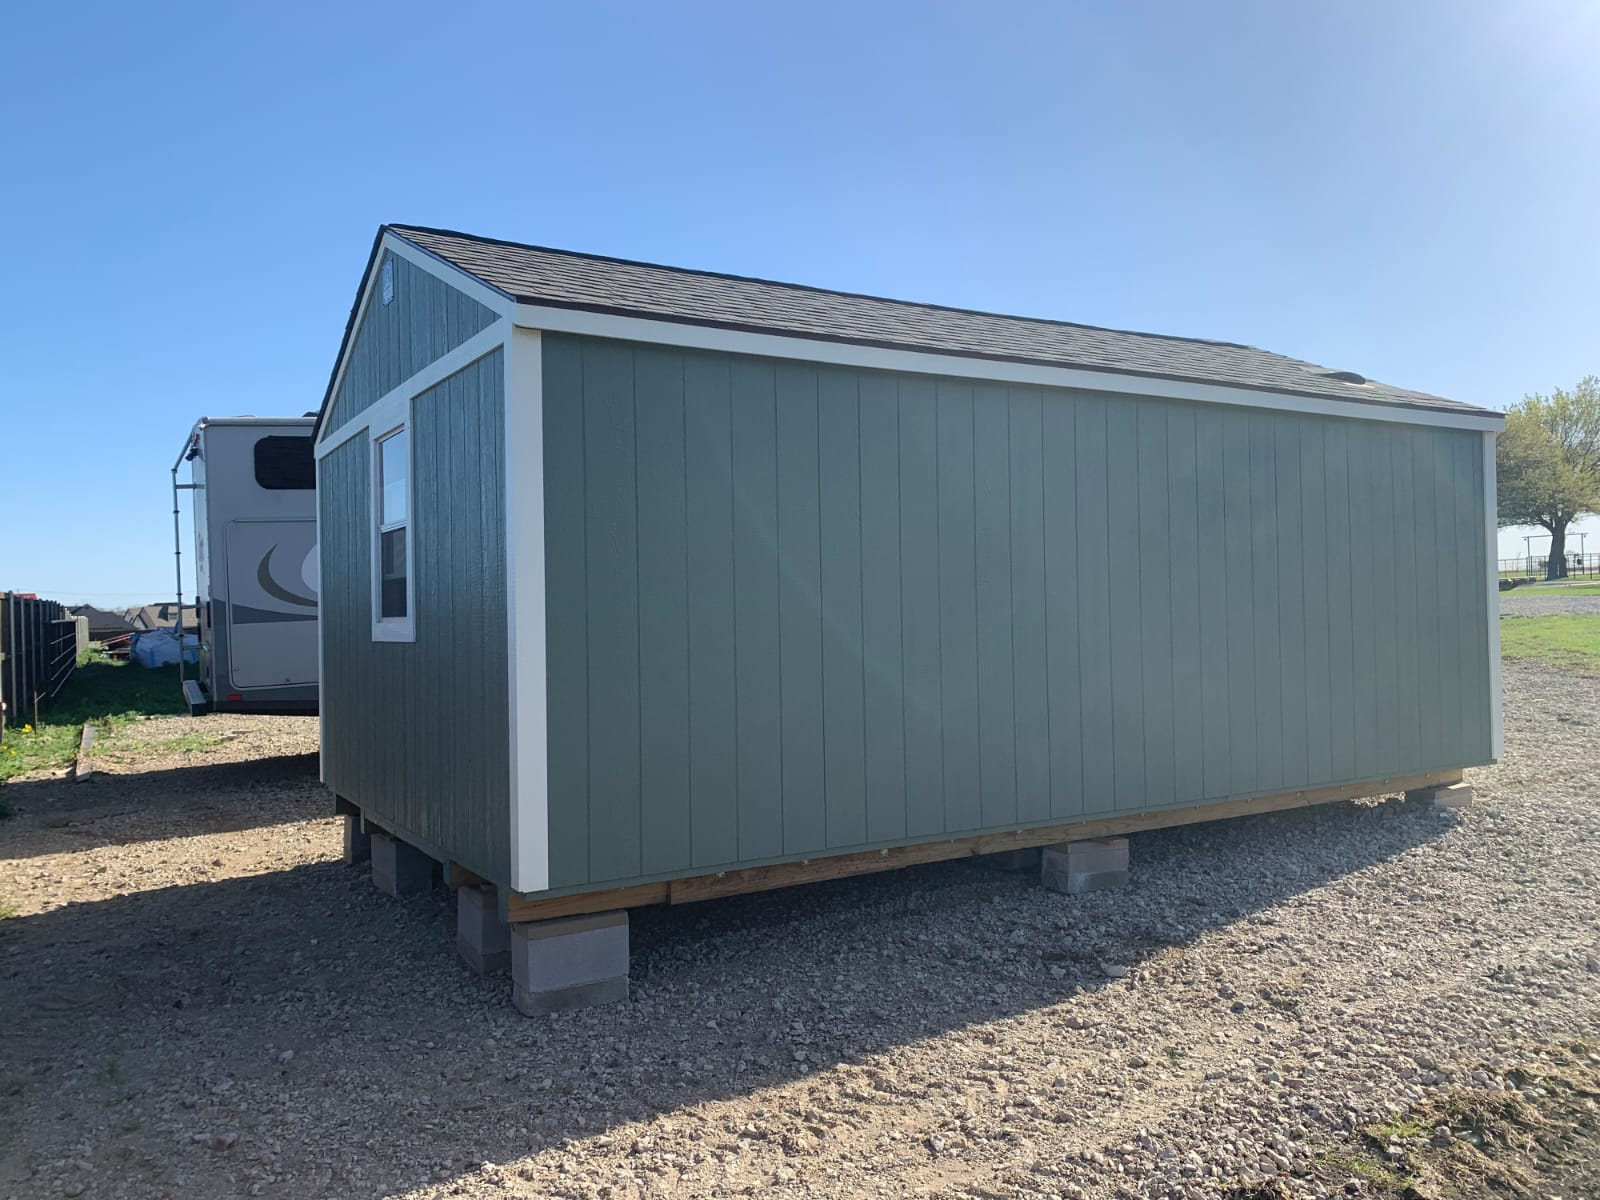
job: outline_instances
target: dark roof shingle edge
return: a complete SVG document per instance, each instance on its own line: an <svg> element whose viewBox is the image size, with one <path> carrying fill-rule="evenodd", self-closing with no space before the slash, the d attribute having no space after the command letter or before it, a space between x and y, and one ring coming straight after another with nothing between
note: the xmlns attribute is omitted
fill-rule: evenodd
<svg viewBox="0 0 1600 1200"><path fill-rule="evenodd" d="M1202 385L1345 403L1499 418L1495 411L1371 381L1351 382L1343 373L1234 342L1121 330L1047 318L1024 317L868 295L726 273L539 246L420 225L384 225L378 230L324 399L324 414L385 232L511 300L546 307L824 342Z"/></svg>

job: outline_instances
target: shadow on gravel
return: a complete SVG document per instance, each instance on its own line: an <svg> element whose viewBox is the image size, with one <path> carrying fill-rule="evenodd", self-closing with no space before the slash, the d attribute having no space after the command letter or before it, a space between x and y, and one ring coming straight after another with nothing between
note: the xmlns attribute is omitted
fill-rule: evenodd
<svg viewBox="0 0 1600 1200"><path fill-rule="evenodd" d="M268 875L152 891L0 922L0 993L7 997L0 1126L36 1119L103 1126L108 1105L125 1127L149 1130L150 1145L122 1156L126 1176L156 1188L207 1171L250 1172L268 1147L293 1140L299 1160L342 1173L280 1181L285 1194L308 1194L318 1186L368 1195L454 1177L485 1161L506 1163L560 1142L704 1101L748 1094L990 1020L1055 1005L1070 1023L1077 995L1104 987L1158 988L1181 969L1185 946L1226 925L1233 953L1273 955L1271 907L1320 901L1309 892L1438 837L1453 820L1397 802L1346 804L1144 834L1132 839L1133 882L1123 891L1070 898L969 860L695 905L636 911L632 920L634 993L628 1004L529 1021L510 1008L506 977L478 980L456 960L453 898L445 889L402 903L377 893L364 870L326 862ZM398 1149L429 1159L426 1174L396 1164ZM0 1146L0 1174L29 1170ZM1131 968L1127 979L1112 982L1106 964ZM1371 892L1375 912L1388 894Z"/></svg>
<svg viewBox="0 0 1600 1200"><path fill-rule="evenodd" d="M19 817L31 817L31 824L47 830L100 821L126 813L143 812L164 814L167 824L154 823L141 831L126 831L123 836L97 828L94 835L98 844L127 844L195 833L238 831L333 813L331 796L320 785L317 752L137 772L98 773L82 783L63 778L11 781L5 785L4 796ZM311 813L305 801L312 800L322 808Z"/></svg>

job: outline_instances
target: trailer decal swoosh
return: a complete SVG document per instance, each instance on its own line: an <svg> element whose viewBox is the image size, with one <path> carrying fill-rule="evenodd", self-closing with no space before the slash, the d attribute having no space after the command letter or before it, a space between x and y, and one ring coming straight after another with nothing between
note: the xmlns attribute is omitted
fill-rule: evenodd
<svg viewBox="0 0 1600 1200"><path fill-rule="evenodd" d="M257 581L263 590L270 596L283 602L303 607L317 608L317 600L288 591L276 582L270 574L270 564L272 557L278 546L274 545L265 555L258 566Z"/></svg>

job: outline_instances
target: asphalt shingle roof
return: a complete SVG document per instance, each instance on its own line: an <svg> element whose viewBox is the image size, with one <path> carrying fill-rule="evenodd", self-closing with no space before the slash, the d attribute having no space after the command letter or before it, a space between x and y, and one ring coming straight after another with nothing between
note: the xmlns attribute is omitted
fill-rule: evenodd
<svg viewBox="0 0 1600 1200"><path fill-rule="evenodd" d="M520 302L778 335L1231 386L1340 400L1463 412L1488 411L1234 343L1114 330L1064 322L1001 315L837 292L805 286L656 265L495 240L423 227L391 225L389 231Z"/></svg>

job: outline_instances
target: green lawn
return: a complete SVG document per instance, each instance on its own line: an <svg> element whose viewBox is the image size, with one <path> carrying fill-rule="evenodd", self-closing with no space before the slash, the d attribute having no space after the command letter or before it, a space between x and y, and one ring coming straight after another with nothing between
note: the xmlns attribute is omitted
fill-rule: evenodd
<svg viewBox="0 0 1600 1200"><path fill-rule="evenodd" d="M1505 658L1534 660L1566 669L1600 675L1600 614L1534 616L1532 617L1507 616L1500 619L1502 653Z"/></svg>
<svg viewBox="0 0 1600 1200"><path fill-rule="evenodd" d="M31 728L32 713L14 715L19 719L8 725L0 749L0 782L25 772L67 768L76 754L82 725L88 721L105 731L146 716L181 714L186 711L174 668L147 669L121 661L111 660L95 648L51 704L41 706L39 728Z"/></svg>

